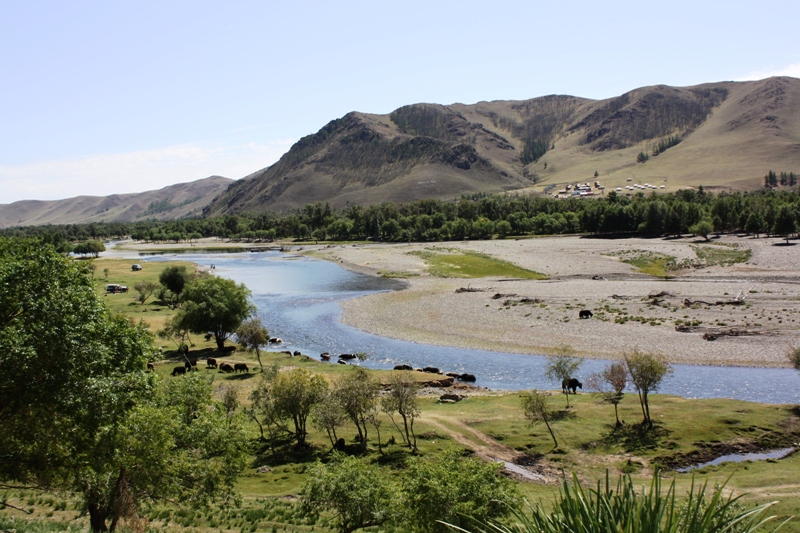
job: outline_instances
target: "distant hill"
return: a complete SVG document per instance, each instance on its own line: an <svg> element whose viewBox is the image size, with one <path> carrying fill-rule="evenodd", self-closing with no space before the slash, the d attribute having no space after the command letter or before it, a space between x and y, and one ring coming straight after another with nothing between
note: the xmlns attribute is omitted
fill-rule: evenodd
<svg viewBox="0 0 800 533"><path fill-rule="evenodd" d="M331 122L316 133L300 139L277 163L231 184L204 212L209 215L237 212L284 211L315 201L328 201L335 206L433 198L450 199L469 193L543 189L542 185L599 180L605 187L621 187L629 180L666 186L667 191L687 186L748 190L760 187L766 170L800 172L800 79L782 77L750 82L721 82L688 87L653 86L636 89L618 97L600 101L570 96L547 96L524 101L499 101L448 105L418 104L402 107L387 116L353 112ZM636 161L640 151L651 156L644 164Z"/></svg>
<svg viewBox="0 0 800 533"><path fill-rule="evenodd" d="M151 219L174 219L191 216L201 217L203 207L207 206L217 195L224 191L233 180L218 175L192 182L173 185L158 190L139 193L113 195L103 197L83 196L53 201L24 200L8 204L0 204L0 228L23 225L64 224L99 222L126 222Z"/></svg>

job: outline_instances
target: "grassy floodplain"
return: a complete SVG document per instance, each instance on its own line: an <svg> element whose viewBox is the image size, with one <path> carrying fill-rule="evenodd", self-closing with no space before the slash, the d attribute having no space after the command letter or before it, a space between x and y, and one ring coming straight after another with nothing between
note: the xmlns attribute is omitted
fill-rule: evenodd
<svg viewBox="0 0 800 533"><path fill-rule="evenodd" d="M800 410L795 406L762 404L725 399L693 400L656 394L650 399L655 428L645 432L639 425L641 414L637 394L628 392L618 408L625 425L615 431L613 407L596 394L582 393L571 397L569 410L560 391L550 391L551 422L560 445L556 450L544 425L529 426L520 409L520 392L461 389L469 397L455 404L438 402L438 391L429 389L421 402L421 416L416 426L421 458L431 461L451 445L470 450L481 458L512 458L546 479L546 483L518 480L523 493L530 501L552 502L560 477L576 473L582 481L592 484L608 470L614 475L628 473L644 487L655 470L661 467L663 475L676 478L681 493L691 484L693 476L721 484L730 478L727 487L736 493L749 492L743 501L748 506L780 499L773 512L781 517L800 514L800 454L779 460L704 467L693 474L676 474L674 467L704 461L736 449L774 449L800 442ZM199 531L306 532L330 530L324 519L315 522L301 515L296 497L314 461L326 458L330 445L325 434L312 430L309 436L310 449L298 451L286 442L273 454L267 445L255 445L250 464L238 484L242 502L191 510L178 504L141 509L154 529L172 531ZM67 494L42 494L22 489L0 489L0 500L32 512L30 516L11 509L0 510L0 528L7 530L58 531L86 530L85 518L77 519L76 501ZM144 306L136 300L135 284L141 281L157 281L160 271L170 263L145 263L142 271L132 272L130 260L96 259L94 277L98 292L105 295L105 283L129 285L130 292L103 296L112 311L146 322L156 332L174 312L151 296ZM389 475L400 475L413 458L387 416L382 415L381 437L384 444L393 435L397 444L385 446L380 454L373 432L369 452L361 460L380 464ZM266 364L286 369L301 367L320 374L331 383L350 369L346 366L319 362L317 353L294 357L272 350L263 357ZM243 409L249 406L249 395L260 379L259 372L227 375L207 369L201 361L199 372L211 380L220 395L223 388L237 388ZM164 359L156 362L156 371L165 379L184 379L168 375L174 366L181 363L170 341L155 339L164 350ZM193 357L217 356L213 343L193 334ZM224 359L245 362L257 368L253 354L238 351ZM339 433L350 443L355 435L355 428L346 425ZM800 532L800 524L793 520L781 531ZM381 382L387 382L391 371L374 371ZM416 379L425 380L432 376L415 372ZM258 433L253 423L254 443Z"/></svg>

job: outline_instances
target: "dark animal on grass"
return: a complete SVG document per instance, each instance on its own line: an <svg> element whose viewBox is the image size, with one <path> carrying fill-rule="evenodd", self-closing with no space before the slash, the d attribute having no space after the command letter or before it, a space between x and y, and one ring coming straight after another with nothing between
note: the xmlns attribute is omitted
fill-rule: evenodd
<svg viewBox="0 0 800 533"><path fill-rule="evenodd" d="M219 372L226 373L232 373L235 371L233 366L227 363L221 363L218 368L219 368Z"/></svg>
<svg viewBox="0 0 800 533"><path fill-rule="evenodd" d="M204 335L204 338L206 342L210 341L211 339L214 335L213 333L208 333Z"/></svg>
<svg viewBox="0 0 800 533"><path fill-rule="evenodd" d="M249 368L247 364L245 363L235 363L234 368L235 372L249 372Z"/></svg>
<svg viewBox="0 0 800 533"><path fill-rule="evenodd" d="M347 364L345 360L338 359L338 364L342 364L345 365Z"/></svg>
<svg viewBox="0 0 800 533"><path fill-rule="evenodd" d="M462 381L467 382L474 382L476 381L476 377L472 374L465 373L460 375L459 379Z"/></svg>
<svg viewBox="0 0 800 533"><path fill-rule="evenodd" d="M192 369L197 370L197 359L188 359L184 364L185 367L187 371L194 370Z"/></svg>
<svg viewBox="0 0 800 533"><path fill-rule="evenodd" d="M325 353L320 354L320 359L323 361L330 361L331 356L330 355L328 352L323 352Z"/></svg>
<svg viewBox="0 0 800 533"><path fill-rule="evenodd" d="M281 338L273 337L274 338L270 338L268 342L270 344L279 344L283 342Z"/></svg>
<svg viewBox="0 0 800 533"><path fill-rule="evenodd" d="M207 368L217 368L217 360L214 358L208 358L207 361Z"/></svg>
<svg viewBox="0 0 800 533"><path fill-rule="evenodd" d="M413 367L409 365L405 364L400 364L402 365L397 365L392 369L396 370L409 371L413 370Z"/></svg>
<svg viewBox="0 0 800 533"><path fill-rule="evenodd" d="M577 380L578 379L573 378L570 378L562 380L562 392L567 393L567 395L571 389L572 394L576 394L576 388L582 388L582 383Z"/></svg>
<svg viewBox="0 0 800 533"><path fill-rule="evenodd" d="M237 348L235 347L237 346L225 346L223 350L223 353L229 354L235 352Z"/></svg>
<svg viewBox="0 0 800 533"><path fill-rule="evenodd" d="M350 354L344 353L346 354L341 354L337 357L342 360L349 360L356 359L357 356L354 354Z"/></svg>
<svg viewBox="0 0 800 533"><path fill-rule="evenodd" d="M593 314L591 310L581 310L579 313L579 318L582 319L588 319L593 317Z"/></svg>
<svg viewBox="0 0 800 533"><path fill-rule="evenodd" d="M429 367L423 367L423 372L430 373L439 374L440 372L439 368L427 366Z"/></svg>
<svg viewBox="0 0 800 533"><path fill-rule="evenodd" d="M295 351L293 354L293 356L300 356L303 354L299 351Z"/></svg>
<svg viewBox="0 0 800 533"><path fill-rule="evenodd" d="M147 370L148 372L153 371L155 371L155 368L154 363L150 362L148 362L147 365Z"/></svg>
<svg viewBox="0 0 800 533"><path fill-rule="evenodd" d="M175 366L171 374L172 376L181 375L185 375L186 373L186 367L184 366L177 366L176 368Z"/></svg>

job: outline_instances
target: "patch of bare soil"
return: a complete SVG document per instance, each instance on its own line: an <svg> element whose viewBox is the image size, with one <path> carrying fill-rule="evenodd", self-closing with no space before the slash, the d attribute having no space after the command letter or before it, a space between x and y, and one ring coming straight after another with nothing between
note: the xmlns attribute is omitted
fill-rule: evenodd
<svg viewBox="0 0 800 533"><path fill-rule="evenodd" d="M493 462L503 462L506 472L513 477L527 481L543 483L553 482L559 478L557 470L547 465L537 457L527 453L522 453L501 443L490 436L470 426L463 421L455 418L427 414L424 421L449 435L456 442L465 447L474 451L477 456L486 461ZM454 430L443 423L445 421L456 426L459 430ZM474 439L470 439L466 434L471 435Z"/></svg>

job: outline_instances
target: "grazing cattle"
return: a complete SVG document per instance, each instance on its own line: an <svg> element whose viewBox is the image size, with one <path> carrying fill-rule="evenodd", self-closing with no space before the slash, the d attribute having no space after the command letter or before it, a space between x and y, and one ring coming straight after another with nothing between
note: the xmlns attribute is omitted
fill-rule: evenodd
<svg viewBox="0 0 800 533"><path fill-rule="evenodd" d="M352 354L341 354L337 357L342 360L349 360L356 359L356 355Z"/></svg>
<svg viewBox="0 0 800 533"><path fill-rule="evenodd" d="M235 371L233 366L227 363L220 363L218 369L219 367L219 372L224 373L232 373Z"/></svg>
<svg viewBox="0 0 800 533"><path fill-rule="evenodd" d="M424 372L429 373L439 374L440 372L439 368L427 366L429 367L425 367L421 370Z"/></svg>
<svg viewBox="0 0 800 533"><path fill-rule="evenodd" d="M208 358L207 361L207 368L217 368L217 360L214 358Z"/></svg>
<svg viewBox="0 0 800 533"><path fill-rule="evenodd" d="M247 364L245 363L235 363L234 366L234 370L237 372L248 372L249 374L249 368Z"/></svg>
<svg viewBox="0 0 800 533"><path fill-rule="evenodd" d="M153 371L155 371L155 368L154 363L150 362L148 362L147 365L147 370L148 372Z"/></svg>
<svg viewBox="0 0 800 533"><path fill-rule="evenodd" d="M569 394L570 389L574 395L577 388L582 388L582 383L577 380L578 379L573 378L570 378L562 380L562 392Z"/></svg>
<svg viewBox="0 0 800 533"><path fill-rule="evenodd" d="M270 344L280 344L283 342L281 338L273 337L274 338L270 338L268 342Z"/></svg>
<svg viewBox="0 0 800 533"><path fill-rule="evenodd" d="M225 346L223 349L223 353L228 354L235 352L237 348L236 346Z"/></svg>
<svg viewBox="0 0 800 533"><path fill-rule="evenodd" d="M300 356L302 355L300 351L296 351L292 354L295 356Z"/></svg>
<svg viewBox="0 0 800 533"><path fill-rule="evenodd" d="M582 319L588 319L594 316L591 310L581 310L579 313L579 318Z"/></svg>
<svg viewBox="0 0 800 533"><path fill-rule="evenodd" d="M449 372L445 374L447 376L456 379L460 378L461 374L454 372Z"/></svg>
<svg viewBox="0 0 800 533"><path fill-rule="evenodd" d="M320 359L323 361L330 361L331 357L329 353L327 352L320 354Z"/></svg>
<svg viewBox="0 0 800 533"><path fill-rule="evenodd" d="M214 335L213 333L208 333L204 335L204 338L206 342L210 341L211 339Z"/></svg>
<svg viewBox="0 0 800 533"><path fill-rule="evenodd" d="M472 374L465 373L460 375L459 379L462 381L467 382L474 382L476 381L476 377Z"/></svg>
<svg viewBox="0 0 800 533"><path fill-rule="evenodd" d="M412 368L411 366L406 364L401 364L403 365L398 365L394 366L393 370L402 370L409 371L413 370L413 366Z"/></svg>
<svg viewBox="0 0 800 533"><path fill-rule="evenodd" d="M281 351L280 353L290 355L288 356L292 356L292 352L290 351L283 350L285 351Z"/></svg>
<svg viewBox="0 0 800 533"><path fill-rule="evenodd" d="M176 368L175 366L171 374L172 376L181 375L185 375L186 373L186 367L184 366L177 366Z"/></svg>
<svg viewBox="0 0 800 533"><path fill-rule="evenodd" d="M197 370L197 359L188 359L184 364L185 367L187 371L193 370L191 369Z"/></svg>
<svg viewBox="0 0 800 533"><path fill-rule="evenodd" d="M345 360L339 359L338 362L338 364L342 364L346 365L347 364Z"/></svg>

